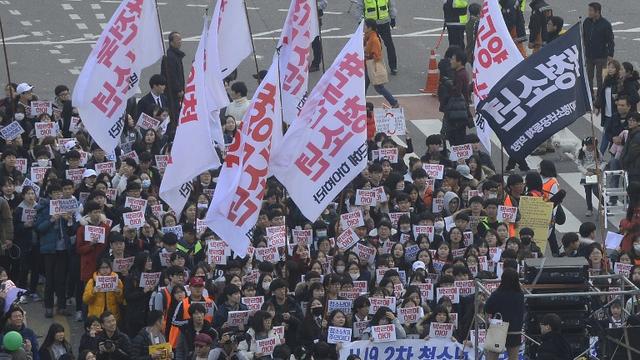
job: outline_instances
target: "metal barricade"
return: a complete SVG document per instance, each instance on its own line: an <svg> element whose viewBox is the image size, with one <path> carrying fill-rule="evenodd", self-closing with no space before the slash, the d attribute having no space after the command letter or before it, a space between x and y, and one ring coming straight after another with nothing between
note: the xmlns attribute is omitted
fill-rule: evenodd
<svg viewBox="0 0 640 360"><path fill-rule="evenodd" d="M604 210L604 223L608 225L608 217L612 215L622 215L626 214L629 201L627 190L628 178L626 172L622 170L603 171L602 197L600 197L605 200L603 206ZM616 201L615 204L611 202Z"/></svg>

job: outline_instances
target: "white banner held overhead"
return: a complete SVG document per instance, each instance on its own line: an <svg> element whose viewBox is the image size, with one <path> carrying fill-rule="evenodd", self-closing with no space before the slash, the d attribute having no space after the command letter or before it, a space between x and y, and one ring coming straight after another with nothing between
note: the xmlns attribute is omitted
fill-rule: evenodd
<svg viewBox="0 0 640 360"><path fill-rule="evenodd" d="M289 124L296 119L304 103L307 93L309 72L308 72L311 43L318 34L318 22L316 4L316 0L292 0L289 9L288 16L283 28L280 40L277 46L279 53L278 57L280 82L282 91L282 102L284 121Z"/></svg>
<svg viewBox="0 0 640 360"><path fill-rule="evenodd" d="M214 169L220 166L220 160L215 150L209 134L209 123L208 106L205 91L206 82L204 77L206 32L207 25L205 20L202 33L202 37L198 45L193 65L188 77L178 125L170 159L165 170L160 189L160 197L167 202L176 213L180 213L187 201L191 192L191 180L201 173L209 169Z"/></svg>
<svg viewBox="0 0 640 360"><path fill-rule="evenodd" d="M272 146L281 140L282 124L278 86L276 56L265 78L259 86L245 115L234 142L229 147L205 221L210 228L225 241L238 256L244 257L250 244L251 230L256 224L266 188Z"/></svg>
<svg viewBox="0 0 640 360"><path fill-rule="evenodd" d="M85 127L101 148L108 152L112 151L118 144L123 127L122 119L128 98L139 92L139 83L143 69L153 64L163 56L162 40L154 0L123 0L106 26L86 62L75 85L73 93L73 104L78 108Z"/></svg>
<svg viewBox="0 0 640 360"><path fill-rule="evenodd" d="M275 148L271 168L274 174L285 186L305 217L314 221L346 185L366 167L367 159L366 128L366 112L364 88L364 62L362 32L363 25L361 24L310 94L299 116L288 131L280 146Z"/></svg>
<svg viewBox="0 0 640 360"><path fill-rule="evenodd" d="M486 97L497 82L515 66L524 59L511 37L503 18L498 0L484 0L477 31L474 53L473 73L474 91L474 107ZM486 122L476 116L476 127L478 136L488 153L491 154L491 138L492 130Z"/></svg>

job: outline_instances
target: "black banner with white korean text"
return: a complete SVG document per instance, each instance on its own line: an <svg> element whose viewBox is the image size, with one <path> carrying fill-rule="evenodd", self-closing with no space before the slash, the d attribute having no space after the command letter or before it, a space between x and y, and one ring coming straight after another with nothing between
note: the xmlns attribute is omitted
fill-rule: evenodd
<svg viewBox="0 0 640 360"><path fill-rule="evenodd" d="M523 158L527 156L541 144L559 131L568 126L591 109L591 96L585 72L580 23L578 23L561 36L516 66L494 86L487 97L478 104L476 116L481 118L489 124L503 144L509 155L515 158Z"/></svg>

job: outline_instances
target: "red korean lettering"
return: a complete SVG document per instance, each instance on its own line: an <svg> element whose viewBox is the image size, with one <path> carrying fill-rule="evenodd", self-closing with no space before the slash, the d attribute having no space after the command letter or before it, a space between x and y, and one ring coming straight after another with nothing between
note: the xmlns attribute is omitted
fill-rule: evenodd
<svg viewBox="0 0 640 360"><path fill-rule="evenodd" d="M301 72L301 68L291 63L287 64L287 72L283 86L283 91L289 92L293 94L297 94L300 90L303 84L305 79Z"/></svg>
<svg viewBox="0 0 640 360"><path fill-rule="evenodd" d="M266 166L262 168L257 168L252 164L248 164L244 169L247 174L250 175L251 180L246 190L256 190L265 180L268 170ZM265 161L267 164L270 156L269 150L265 148L259 153Z"/></svg>
<svg viewBox="0 0 640 360"><path fill-rule="evenodd" d="M269 106L273 109L275 108L275 100L276 88L275 84L271 83L267 83L262 89L258 96L254 106L255 113L252 113L251 119L260 119L265 116L266 111L266 107Z"/></svg>
<svg viewBox="0 0 640 360"><path fill-rule="evenodd" d="M324 106L325 102L325 98L322 98L319 102L317 106L318 109L316 111L317 116L315 120L311 125L310 127L311 129L315 129L316 127L322 120L326 115L328 113L326 108Z"/></svg>
<svg viewBox="0 0 640 360"><path fill-rule="evenodd" d="M486 17L488 29L483 26L478 30L478 38L480 41L477 41L477 46L480 45L481 47L481 41L483 42L485 41L494 34L496 33L496 31L491 15Z"/></svg>
<svg viewBox="0 0 640 360"><path fill-rule="evenodd" d="M102 65L106 66L107 68L111 68L112 64L112 58L119 48L118 41L108 36L104 40L100 49L97 56L97 62Z"/></svg>
<svg viewBox="0 0 640 360"><path fill-rule="evenodd" d="M309 150L311 154L309 155L303 153L296 159L295 164L301 172L308 176L315 172L311 178L312 181L316 181L328 168L329 164L323 157L323 152L314 144L310 142L306 146L307 150ZM314 168L318 167L314 172Z"/></svg>
<svg viewBox="0 0 640 360"><path fill-rule="evenodd" d="M109 30L110 33L120 41L122 41L125 46L130 44L130 43L136 36L138 31L138 27L136 23L136 16L127 16L127 12L123 11L118 15L113 25Z"/></svg>
<svg viewBox="0 0 640 360"><path fill-rule="evenodd" d="M134 14L135 16L139 18L142 14L142 6L144 2L144 0L131 0L126 6L126 8L129 12Z"/></svg>
<svg viewBox="0 0 640 360"><path fill-rule="evenodd" d="M324 136L324 141L322 147L324 150L329 149L332 143L335 147L330 151L330 156L333 157L339 152L344 145L353 135L353 133L347 130L345 132L345 127L341 126L337 129L330 129L324 126L319 130ZM340 135L344 135L341 138Z"/></svg>
<svg viewBox="0 0 640 360"><path fill-rule="evenodd" d="M197 100L195 94L195 86L194 82L195 76L195 70L193 66L189 74L187 86L185 88L185 94L184 94L182 107L180 119L180 124L184 124L193 121L197 121L198 119L196 108L197 106Z"/></svg>
<svg viewBox="0 0 640 360"><path fill-rule="evenodd" d="M323 94L323 96L327 101L333 105L337 105L339 97L340 98L344 96L343 92L338 87L333 84L328 84L327 88Z"/></svg>
<svg viewBox="0 0 640 360"><path fill-rule="evenodd" d="M302 26L308 22L311 14L311 10L307 1L305 0L296 0L295 11L293 18L295 22Z"/></svg>
<svg viewBox="0 0 640 360"><path fill-rule="evenodd" d="M108 117L111 117L118 107L122 104L123 100L116 95L117 89L107 82L103 82L103 90L107 90L107 93L100 92L91 100L92 104Z"/></svg>
<svg viewBox="0 0 640 360"><path fill-rule="evenodd" d="M334 116L344 124L348 126L351 126L351 130L355 133L363 133L366 129L366 106L362 105L358 96L353 97L349 98L344 102L342 109L335 112Z"/></svg>
<svg viewBox="0 0 640 360"><path fill-rule="evenodd" d="M354 52L347 54L339 65L339 69L341 73L345 72L348 77L358 77L360 78L364 76L364 60L360 57L358 53Z"/></svg>
<svg viewBox="0 0 640 360"><path fill-rule="evenodd" d="M249 198L251 194L243 188L239 187L236 190L236 199L232 202L230 210L227 218L238 226L243 226L247 219L254 213L258 210L258 206ZM238 213L241 207L247 208L242 215Z"/></svg>
<svg viewBox="0 0 640 360"><path fill-rule="evenodd" d="M129 88L129 80L131 72L131 68L123 68L119 66L115 66L114 72L117 76L117 80L116 85L117 88L122 89L122 93L125 95ZM124 87L122 86L126 83L127 86Z"/></svg>
<svg viewBox="0 0 640 360"><path fill-rule="evenodd" d="M264 116L260 118L256 123L250 130L249 134L255 142L261 142L265 141L270 138L272 133L273 127L273 120L269 117Z"/></svg>

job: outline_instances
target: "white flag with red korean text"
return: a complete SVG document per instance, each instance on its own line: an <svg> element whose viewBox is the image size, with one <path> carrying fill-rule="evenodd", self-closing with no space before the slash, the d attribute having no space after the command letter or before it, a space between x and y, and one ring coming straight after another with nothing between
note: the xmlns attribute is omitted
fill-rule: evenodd
<svg viewBox="0 0 640 360"><path fill-rule="evenodd" d="M229 101L223 82L224 78L237 68L242 61L252 53L251 36L244 6L244 0L218 0L215 7L210 26L208 30L206 42L205 60L206 92L212 140L222 147L224 143L223 131L217 110L228 105Z"/></svg>
<svg viewBox="0 0 640 360"><path fill-rule="evenodd" d="M274 149L271 165L272 172L284 185L301 211L309 220L314 221L349 182L365 169L367 162L366 123L366 104L364 88L364 74L363 27L362 22L356 31L310 94L298 117L289 129L281 143Z"/></svg>
<svg viewBox="0 0 640 360"><path fill-rule="evenodd" d="M318 34L318 22L316 0L292 0L289 9L288 15L277 47L279 51L279 72L282 94L282 104L284 121L289 124L297 117L304 102L307 93L309 73L308 71L311 43Z"/></svg>
<svg viewBox="0 0 640 360"><path fill-rule="evenodd" d="M277 73L277 57L275 56L266 76L257 89L234 139L227 152L220 174L211 204L206 215L205 222L221 239L225 241L238 256L244 257L250 244L251 232L257 221L265 192L272 146L280 142L282 135L282 123Z"/></svg>
<svg viewBox="0 0 640 360"><path fill-rule="evenodd" d="M154 0L123 0L106 26L84 65L75 85L72 99L74 106L78 108L84 126L100 147L107 152L113 151L118 144L123 127L123 115L126 107L127 99L140 92L139 85L142 70L153 64L163 56L162 40Z"/></svg>
<svg viewBox="0 0 640 360"><path fill-rule="evenodd" d="M194 177L207 170L216 168L220 166L220 160L214 148L210 134L209 115L209 105L217 106L217 104L208 104L205 93L207 85L205 79L204 70L207 23L205 18L202 34L188 78L175 137L171 152L170 162L167 164L160 188L160 196L177 213L181 212L190 195L192 187L191 182Z"/></svg>
<svg viewBox="0 0 640 360"><path fill-rule="evenodd" d="M503 18L498 0L484 0L477 31L474 53L473 79L474 85L474 106L487 97L494 85L514 67L524 59L511 37ZM491 129L482 118L476 116L475 120L478 137L489 154L491 153Z"/></svg>

